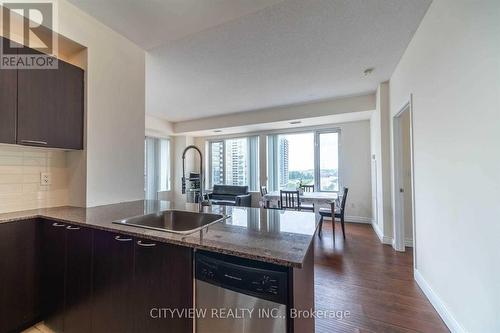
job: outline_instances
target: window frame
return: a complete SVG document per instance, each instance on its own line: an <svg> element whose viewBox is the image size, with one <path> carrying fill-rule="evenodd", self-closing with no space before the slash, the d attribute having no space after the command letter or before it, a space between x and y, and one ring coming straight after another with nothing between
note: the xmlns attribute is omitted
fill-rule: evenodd
<svg viewBox="0 0 500 333"><path fill-rule="evenodd" d="M149 138L155 141L154 153L154 157L153 159L155 164L154 169L155 172L156 192L155 196L158 200L158 192L168 192L172 191L172 161L173 163L172 154L172 143L171 138L167 137L162 137L149 135L145 135L144 140L144 146L145 150L144 157L144 194L146 198L148 191L148 160L150 155L148 153L148 146L147 142ZM161 162L160 157L161 152L160 149L162 140L166 141L168 149L167 156L167 176L166 178L167 182L165 191L160 191L161 186L159 183L161 177L159 173L161 168Z"/></svg>
<svg viewBox="0 0 500 333"><path fill-rule="evenodd" d="M208 151L207 158L208 156L207 170L205 173L208 179L205 186L205 190L213 190L212 167L212 149L211 145L214 143L222 143L223 147L223 174L224 184L226 181L227 170L226 167L226 140L232 140L245 139L249 141L253 137L257 137L257 158L260 159L260 155L259 144L260 137L257 135L250 135L246 136L234 136L221 138L207 139L206 142L206 148ZM260 163L257 163L258 167L255 171L257 176L257 182L255 185L257 188L257 192L260 185L259 177L260 173ZM249 184L247 184L249 192L254 192L250 183L251 181L251 162L248 166L249 170ZM251 156L248 156L250 162Z"/></svg>
<svg viewBox="0 0 500 333"><path fill-rule="evenodd" d="M285 135L290 135L308 133L312 133L314 137L314 184L316 192L337 193L340 193L342 188L342 176L341 172L342 166L342 146L341 139L342 141L341 127L330 127L332 128L310 129L306 129L295 131L281 131L269 133L266 136L268 141L270 137L277 137ZM321 161L320 152L320 134L337 133L338 137L338 169L337 173L338 175L338 191L331 191L321 190L320 185L320 159ZM267 155L266 171L267 173L267 184L268 188L273 189L275 188L274 184L269 184L273 179L275 182L279 175L269 175L269 156ZM276 151L274 151L274 162L276 162ZM278 173L279 172L274 165L274 172ZM274 190L279 190L279 184L278 187ZM267 146L268 150L269 146Z"/></svg>
<svg viewBox="0 0 500 333"><path fill-rule="evenodd" d="M334 193L339 193L342 187L341 178L342 180L341 173L341 128L333 128L329 129L314 130L315 160L314 166L315 170L314 175L315 173L315 190L319 192ZM332 133L336 133L338 136L337 148L338 158L338 168L337 172L338 178L338 191L329 191L321 189L321 167L320 163L321 159L321 146L320 138L321 134L329 134Z"/></svg>

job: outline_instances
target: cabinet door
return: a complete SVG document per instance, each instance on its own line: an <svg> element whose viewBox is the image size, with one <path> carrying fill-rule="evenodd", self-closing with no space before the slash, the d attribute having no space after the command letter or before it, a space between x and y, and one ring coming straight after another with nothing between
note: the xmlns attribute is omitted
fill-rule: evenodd
<svg viewBox="0 0 500 333"><path fill-rule="evenodd" d="M91 295L92 261L92 230L86 228L68 225L66 228L66 275L65 292L64 315L64 332L69 333L87 333L91 331Z"/></svg>
<svg viewBox="0 0 500 333"><path fill-rule="evenodd" d="M13 144L16 143L16 124L17 102L17 70L13 69L0 69L0 143L9 143ZM2 38L2 47L4 43L9 43L9 40Z"/></svg>
<svg viewBox="0 0 500 333"><path fill-rule="evenodd" d="M29 220L0 224L0 326L0 332L8 332L21 330L37 321L41 316L38 296L40 291L39 280L39 263L38 256L40 252L39 245L38 224L36 220Z"/></svg>
<svg viewBox="0 0 500 333"><path fill-rule="evenodd" d="M150 333L161 332L191 333L193 329L192 320L187 318L155 318L158 314L154 308L187 309L193 307L193 292L192 249L168 244L157 243L145 240L137 240L135 244L134 298L135 323L134 328L135 332L146 332Z"/></svg>
<svg viewBox="0 0 500 333"><path fill-rule="evenodd" d="M94 254L93 291L92 332L97 333L119 332L123 333L132 332L133 325L131 308L132 304L131 293L133 273L133 257L134 243L132 237L117 235L112 233L100 231L94 231Z"/></svg>
<svg viewBox="0 0 500 333"><path fill-rule="evenodd" d="M55 332L63 332L65 284L66 236L66 224L57 222L48 221L44 221L42 233L42 284L42 304L45 324Z"/></svg>
<svg viewBox="0 0 500 333"><path fill-rule="evenodd" d="M83 149L83 70L59 60L58 69L26 70L18 70L18 100L17 143L26 145L42 146L69 149Z"/></svg>

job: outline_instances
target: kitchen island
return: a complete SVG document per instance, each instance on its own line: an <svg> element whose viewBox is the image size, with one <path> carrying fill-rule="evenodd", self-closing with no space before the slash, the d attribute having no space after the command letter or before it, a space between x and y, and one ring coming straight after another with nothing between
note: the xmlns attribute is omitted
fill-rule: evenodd
<svg viewBox="0 0 500 333"><path fill-rule="evenodd" d="M194 304L193 271L194 253L200 251L275 266L287 273L287 308L301 311L314 309L313 244L317 226L315 215L307 212L284 211L237 207L213 206L204 208L205 212L228 215L224 221L209 226L202 236L198 233L183 235L117 224L112 221L174 209L197 211L197 204L178 205L165 201L135 201L91 208L61 207L0 214L0 238L16 238L27 232L31 235L24 242L34 242L22 252L22 257L3 260L1 268L9 270L13 263L28 260L32 265L32 278L23 280L35 296L27 302L9 310L20 322L8 327L19 329L37 320L46 320L56 331L73 332L102 332L116 330L153 332L175 327L177 332L192 332L193 318L152 318L151 309L161 307L193 308ZM292 318L287 318L287 332L314 332L314 320L310 318ZM134 300L135 309L131 312L129 300ZM18 270L14 269L12 274L23 274ZM29 311L29 316L18 312Z"/></svg>

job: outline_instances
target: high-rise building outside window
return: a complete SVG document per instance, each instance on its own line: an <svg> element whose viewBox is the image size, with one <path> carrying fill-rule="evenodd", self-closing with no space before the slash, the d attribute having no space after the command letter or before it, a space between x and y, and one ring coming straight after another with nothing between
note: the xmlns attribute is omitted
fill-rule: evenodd
<svg viewBox="0 0 500 333"><path fill-rule="evenodd" d="M322 130L307 132L268 135L267 140L268 153L267 156L268 188L271 190L290 189L295 189L302 185L314 185L314 190L319 191L338 192L340 187L339 182L339 163L340 131L336 129L332 130Z"/></svg>
<svg viewBox="0 0 500 333"><path fill-rule="evenodd" d="M223 184L228 185L249 186L249 190L253 191L257 191L259 186L258 177L259 173L258 137L253 135L253 137L235 138L220 140L209 141L208 146L209 155L208 159L209 163L209 169L208 174L209 180L207 187L212 189L213 185Z"/></svg>
<svg viewBox="0 0 500 333"><path fill-rule="evenodd" d="M211 166L210 170L211 174L210 173L210 178L213 184L224 184L224 141L218 141L216 142L212 142L210 146L210 166Z"/></svg>

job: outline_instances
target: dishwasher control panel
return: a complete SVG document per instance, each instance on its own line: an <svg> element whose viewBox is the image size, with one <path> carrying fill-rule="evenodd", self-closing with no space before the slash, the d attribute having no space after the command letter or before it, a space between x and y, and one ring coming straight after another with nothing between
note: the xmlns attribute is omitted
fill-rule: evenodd
<svg viewBox="0 0 500 333"><path fill-rule="evenodd" d="M271 269L269 265L255 261L226 256L205 254L197 252L195 263L196 279L235 291L283 304L287 304L288 294L287 296L288 275L287 270L283 268Z"/></svg>

